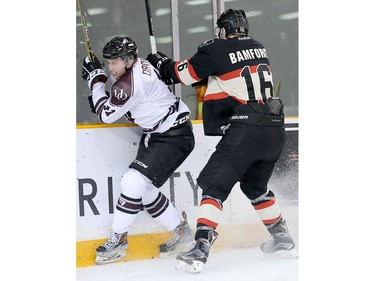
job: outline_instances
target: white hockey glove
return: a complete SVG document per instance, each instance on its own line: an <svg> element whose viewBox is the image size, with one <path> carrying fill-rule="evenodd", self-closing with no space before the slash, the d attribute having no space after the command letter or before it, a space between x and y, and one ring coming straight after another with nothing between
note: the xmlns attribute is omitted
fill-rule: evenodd
<svg viewBox="0 0 375 281"><path fill-rule="evenodd" d="M90 89L91 91L93 86L93 85L98 82L103 82L104 84L107 80L108 76L101 63L97 58L98 57L94 56L94 60L92 63L89 59L89 57L86 57L83 62L82 70L81 75L83 79L87 82Z"/></svg>

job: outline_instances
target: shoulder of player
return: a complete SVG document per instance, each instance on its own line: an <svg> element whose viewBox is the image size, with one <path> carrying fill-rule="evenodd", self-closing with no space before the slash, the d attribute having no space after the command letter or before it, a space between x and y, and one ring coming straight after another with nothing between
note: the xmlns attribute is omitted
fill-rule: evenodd
<svg viewBox="0 0 375 281"><path fill-rule="evenodd" d="M112 86L110 91L112 96L114 96L121 92L127 92L129 93L133 87L133 80L134 82L133 75L133 71L129 71L127 72L116 80Z"/></svg>
<svg viewBox="0 0 375 281"><path fill-rule="evenodd" d="M224 41L223 40L215 39L209 39L211 40L207 40L201 43L197 48L198 51L210 51L216 48L217 48L218 45L220 45L220 41Z"/></svg>
<svg viewBox="0 0 375 281"><path fill-rule="evenodd" d="M209 39L211 40L207 40L203 42L200 44L199 43L198 49L200 49L208 46L212 44L213 42L214 44L214 39Z"/></svg>
<svg viewBox="0 0 375 281"><path fill-rule="evenodd" d="M154 69L150 63L150 62L143 58L138 58L136 63L133 67L134 75L140 74L137 76L142 80L147 79L145 80L151 79L153 75Z"/></svg>
<svg viewBox="0 0 375 281"><path fill-rule="evenodd" d="M242 38L231 39L233 40L213 39L205 41L198 46L198 51L207 51L211 52L216 49L220 49L232 44L234 42L242 41L251 42L252 44L256 43L255 44L263 45L260 42L250 37L240 37Z"/></svg>
<svg viewBox="0 0 375 281"><path fill-rule="evenodd" d="M138 58L136 62L136 64L138 64L142 66L143 65L148 65L146 66L151 65L146 59L139 57Z"/></svg>
<svg viewBox="0 0 375 281"><path fill-rule="evenodd" d="M240 41L244 41L251 42L251 44L261 46L259 47L264 47L262 43L259 41L249 36L250 37L242 37L237 39Z"/></svg>

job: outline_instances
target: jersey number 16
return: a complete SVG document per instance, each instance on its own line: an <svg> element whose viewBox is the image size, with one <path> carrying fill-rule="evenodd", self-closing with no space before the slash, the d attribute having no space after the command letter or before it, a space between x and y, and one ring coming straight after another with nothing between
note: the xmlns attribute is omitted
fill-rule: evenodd
<svg viewBox="0 0 375 281"><path fill-rule="evenodd" d="M245 78L249 99L249 101L267 100L269 97L273 96L273 86L272 73L270 67L266 64L260 64L253 66L247 66L243 68L241 72L241 76Z"/></svg>

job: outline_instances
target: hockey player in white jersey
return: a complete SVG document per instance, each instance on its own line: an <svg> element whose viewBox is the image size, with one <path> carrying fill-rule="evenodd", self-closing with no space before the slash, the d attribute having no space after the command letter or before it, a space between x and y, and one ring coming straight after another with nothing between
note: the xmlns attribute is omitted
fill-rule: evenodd
<svg viewBox="0 0 375 281"><path fill-rule="evenodd" d="M112 230L107 241L96 249L96 264L104 264L116 261L124 257L128 242L127 235L137 215L142 207L157 223L174 232L172 239L159 247L161 256L176 253L184 245L193 240L193 234L187 222L184 211L181 219L176 210L165 195L158 190L190 154L194 147L195 143L191 122L189 118L189 109L184 102L174 95L168 87L160 79L159 73L148 61L138 57L138 49L134 41L128 37L116 36L103 47L103 55L110 73L109 78L100 61L95 57L94 62L90 62L88 57L83 61L82 76L87 83L93 94L88 97L92 112L96 113L100 121L106 123L112 123L123 116L143 128L143 132L136 158L130 165L128 170L121 179L121 193L117 202L111 227ZM110 82L110 89L109 93L105 90L106 82Z"/></svg>

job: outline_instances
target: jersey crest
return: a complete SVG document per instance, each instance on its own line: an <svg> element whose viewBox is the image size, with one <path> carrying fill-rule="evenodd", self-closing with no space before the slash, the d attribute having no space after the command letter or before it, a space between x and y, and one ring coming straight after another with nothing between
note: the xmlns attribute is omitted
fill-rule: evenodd
<svg viewBox="0 0 375 281"><path fill-rule="evenodd" d="M114 89L113 92L114 92L114 96L119 100L125 100L128 96L126 92L122 89Z"/></svg>
<svg viewBox="0 0 375 281"><path fill-rule="evenodd" d="M207 40L202 43L198 46L198 50L199 49L203 47L207 46L213 43L214 41L212 38L211 40Z"/></svg>

